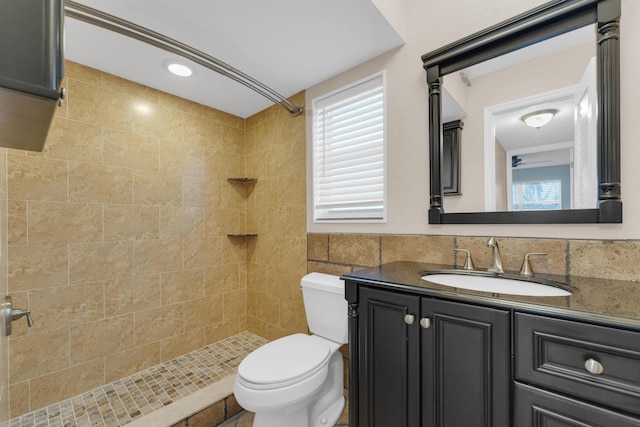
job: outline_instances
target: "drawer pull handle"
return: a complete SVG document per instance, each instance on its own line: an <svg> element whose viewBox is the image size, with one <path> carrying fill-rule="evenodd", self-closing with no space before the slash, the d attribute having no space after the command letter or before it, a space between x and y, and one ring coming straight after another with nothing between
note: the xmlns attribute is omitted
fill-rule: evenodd
<svg viewBox="0 0 640 427"><path fill-rule="evenodd" d="M431 322L429 318L425 317L420 319L420 326L425 329L427 329L431 326Z"/></svg>
<svg viewBox="0 0 640 427"><path fill-rule="evenodd" d="M404 321L407 325L411 325L414 323L415 317L415 316L410 314L406 314L404 317Z"/></svg>
<svg viewBox="0 0 640 427"><path fill-rule="evenodd" d="M586 360L584 365L586 370L590 373L596 375L598 375L602 374L604 370L603 365L594 359L590 358L590 359Z"/></svg>

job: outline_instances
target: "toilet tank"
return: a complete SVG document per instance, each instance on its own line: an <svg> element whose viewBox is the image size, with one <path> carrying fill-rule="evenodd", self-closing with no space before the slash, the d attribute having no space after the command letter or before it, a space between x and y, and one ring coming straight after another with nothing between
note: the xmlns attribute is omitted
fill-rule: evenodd
<svg viewBox="0 0 640 427"><path fill-rule="evenodd" d="M344 281L337 276L314 272L303 277L301 281L305 310L309 329L311 333L341 344L348 343L348 311L345 296Z"/></svg>

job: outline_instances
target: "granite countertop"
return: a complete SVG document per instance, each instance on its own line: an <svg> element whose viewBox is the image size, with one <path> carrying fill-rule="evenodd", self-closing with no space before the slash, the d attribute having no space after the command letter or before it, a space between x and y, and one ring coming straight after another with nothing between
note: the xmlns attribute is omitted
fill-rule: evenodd
<svg viewBox="0 0 640 427"><path fill-rule="evenodd" d="M420 278L427 271L454 269L453 266L404 261L397 261L375 267L344 274L342 278L346 280L355 280L381 287L470 302L556 314L582 318L590 320L640 328L640 282L569 276L557 276L536 274L536 278L554 281L560 284L573 294L569 296L555 297L538 297L489 293L450 287L429 282Z"/></svg>

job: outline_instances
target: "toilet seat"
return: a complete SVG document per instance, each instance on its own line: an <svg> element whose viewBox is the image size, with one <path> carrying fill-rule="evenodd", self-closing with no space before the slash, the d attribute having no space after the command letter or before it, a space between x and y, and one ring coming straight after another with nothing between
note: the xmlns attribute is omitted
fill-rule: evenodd
<svg viewBox="0 0 640 427"><path fill-rule="evenodd" d="M315 375L327 366L332 353L329 343L322 339L303 334L295 334L270 342L251 353L239 364L237 380L246 387L254 389L271 389L283 387L300 382Z"/></svg>

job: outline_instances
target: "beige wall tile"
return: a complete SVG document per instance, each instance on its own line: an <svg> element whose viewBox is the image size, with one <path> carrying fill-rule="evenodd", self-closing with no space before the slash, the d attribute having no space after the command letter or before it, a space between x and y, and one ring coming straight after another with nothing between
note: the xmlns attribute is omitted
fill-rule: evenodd
<svg viewBox="0 0 640 427"><path fill-rule="evenodd" d="M146 240L135 242L134 247L134 271L136 275L152 274L171 271L181 270L183 267L183 241L179 239L154 240Z"/></svg>
<svg viewBox="0 0 640 427"><path fill-rule="evenodd" d="M328 261L328 250L329 234L307 234L307 257L309 260L324 261Z"/></svg>
<svg viewBox="0 0 640 427"><path fill-rule="evenodd" d="M10 403L10 410L9 419L14 418L30 411L29 386L29 381L23 381L23 382L11 385L10 385L9 389Z"/></svg>
<svg viewBox="0 0 640 427"><path fill-rule="evenodd" d="M380 236L372 235L347 235L333 234L329 236L329 260L332 262L365 266L374 266L380 264Z"/></svg>
<svg viewBox="0 0 640 427"><path fill-rule="evenodd" d="M83 363L129 349L133 348L134 344L134 315L131 314L123 316L116 317L70 326L70 362L71 366Z"/></svg>
<svg viewBox="0 0 640 427"><path fill-rule="evenodd" d="M203 297L205 288L204 285L204 269L194 269L196 270L176 271L177 272L163 273L161 276L162 292L161 290L162 299L162 303L166 305L174 303Z"/></svg>
<svg viewBox="0 0 640 427"><path fill-rule="evenodd" d="M189 114L184 114L184 142L187 144L203 147L207 147L211 148L217 142L219 145L222 140L222 127L219 122Z"/></svg>
<svg viewBox="0 0 640 427"><path fill-rule="evenodd" d="M147 344L178 335L184 332L184 305L181 303L171 305L138 312L135 313L135 345L138 346Z"/></svg>
<svg viewBox="0 0 640 427"><path fill-rule="evenodd" d="M144 370L150 367L161 363L160 352L160 341L146 345L137 347L110 355L105 358L105 382L108 383Z"/></svg>
<svg viewBox="0 0 640 427"><path fill-rule="evenodd" d="M68 198L68 173L66 161L33 157L8 155L8 197L11 199L46 200L51 201L66 201Z"/></svg>
<svg viewBox="0 0 640 427"><path fill-rule="evenodd" d="M158 104L164 107L171 108L193 115L198 116L203 116L205 107L203 105L178 97L174 95L159 91L158 94Z"/></svg>
<svg viewBox="0 0 640 427"><path fill-rule="evenodd" d="M615 313L609 313L618 316L626 316L630 318L640 318L640 284L630 292L630 288L627 283L621 283L617 280L605 279L603 285L600 287L593 286L593 278L571 277L570 284L575 288L570 299L570 307L576 309L587 311L593 311L601 313L607 313L611 307L615 307ZM586 281L590 285L582 286Z"/></svg>
<svg viewBox="0 0 640 427"><path fill-rule="evenodd" d="M205 328L205 342L215 342L239 333L247 329L247 325L245 319L235 318Z"/></svg>
<svg viewBox="0 0 640 427"><path fill-rule="evenodd" d="M69 337L67 328L59 329L55 329L51 328L48 332L31 334L26 336L11 338L9 349L9 379L12 384L51 373L68 367L69 359Z"/></svg>
<svg viewBox="0 0 640 427"><path fill-rule="evenodd" d="M172 140L160 140L160 149L159 153L160 163L160 170L167 174L202 177L204 173L204 148L183 143L179 143Z"/></svg>
<svg viewBox="0 0 640 427"><path fill-rule="evenodd" d="M33 379L30 384L31 408L40 408L61 400L68 398L100 386L104 384L104 363L102 358L88 363L71 367L57 372Z"/></svg>
<svg viewBox="0 0 640 427"><path fill-rule="evenodd" d="M132 115L133 103L133 98L130 96L84 83L70 78L67 98L69 119L102 126L121 129L131 129L133 121Z"/></svg>
<svg viewBox="0 0 640 427"><path fill-rule="evenodd" d="M208 107L204 107L203 115L206 119L218 121L226 125L239 128L244 130L245 124L245 119L225 112Z"/></svg>
<svg viewBox="0 0 640 427"><path fill-rule="evenodd" d="M130 131L121 130L109 128L105 128L103 132L103 162L106 165L136 169L151 170L157 171L159 168L159 155L160 145L159 140L152 138L134 134Z"/></svg>
<svg viewBox="0 0 640 427"><path fill-rule="evenodd" d="M243 265L241 264L222 264L205 268L205 290L207 295L212 295L224 293L238 289L243 283L241 269L242 271ZM264 271L261 267L260 271Z"/></svg>
<svg viewBox="0 0 640 427"><path fill-rule="evenodd" d="M112 203L127 204L133 202L133 173L130 169L108 166L101 166L93 164L84 163L70 162L69 167L69 200L77 202L108 203Z"/></svg>
<svg viewBox="0 0 640 427"><path fill-rule="evenodd" d="M121 242L117 242L74 244L69 244L69 283L80 283L131 276L133 273L133 243L125 241Z"/></svg>
<svg viewBox="0 0 640 427"><path fill-rule="evenodd" d="M103 73L96 69L71 61L66 60L65 63L65 72L68 77L99 87L103 86L102 85L102 77Z"/></svg>
<svg viewBox="0 0 640 427"><path fill-rule="evenodd" d="M46 157L51 158L75 161L98 164L102 162L102 128L98 125L56 117L53 122L45 143L42 155Z"/></svg>
<svg viewBox="0 0 640 427"><path fill-rule="evenodd" d="M246 289L241 289L233 291L223 294L223 318L225 321L236 318L244 316L246 313Z"/></svg>
<svg viewBox="0 0 640 427"><path fill-rule="evenodd" d="M223 259L223 241L224 237L217 237L213 238L193 239L192 238L184 240L184 269L191 269L204 267L221 264Z"/></svg>
<svg viewBox="0 0 640 427"><path fill-rule="evenodd" d="M353 271L353 268L349 265L335 264L320 262L309 261L307 264L307 272L318 272L327 274L331 274L339 276L346 273Z"/></svg>
<svg viewBox="0 0 640 427"><path fill-rule="evenodd" d="M453 260L454 237L450 236L418 236L414 235L400 236L388 236L382 236L382 262L385 263L398 260L422 262L451 265Z"/></svg>
<svg viewBox="0 0 640 427"><path fill-rule="evenodd" d="M161 355L162 361L166 361L187 353L202 347L205 345L204 338L205 334L203 329L186 329L184 333L180 334L161 341Z"/></svg>
<svg viewBox="0 0 640 427"><path fill-rule="evenodd" d="M142 101L138 99L134 104L133 113L133 131L138 134L151 137L176 141L182 141L183 125L182 113L178 111L155 104Z"/></svg>
<svg viewBox="0 0 640 427"><path fill-rule="evenodd" d="M185 329L187 330L204 328L204 327L216 324L223 320L223 295L214 295L212 296L207 296L203 298L195 299L185 302Z"/></svg>
<svg viewBox="0 0 640 427"><path fill-rule="evenodd" d="M111 280L105 282L105 316L110 317L117 316L161 306L161 283L160 274L154 274L152 275L146 275L122 278Z"/></svg>
<svg viewBox="0 0 640 427"><path fill-rule="evenodd" d="M106 73L102 73L103 79L103 84L105 88L111 90L134 97L134 98L142 100L149 103L158 103L158 90L121 78L105 72Z"/></svg>
<svg viewBox="0 0 640 427"><path fill-rule="evenodd" d="M241 177L244 175L240 169L240 156L238 155L221 152L211 152L207 150L204 156L204 173L207 178L216 178L225 179L233 177Z"/></svg>
<svg viewBox="0 0 640 427"><path fill-rule="evenodd" d="M102 240L102 206L98 204L29 201L28 214L28 235L30 244L48 243L93 242Z"/></svg>
<svg viewBox="0 0 640 427"><path fill-rule="evenodd" d="M104 288L102 283L85 284L33 290L30 294L30 305L34 319L36 323L32 330L34 332L48 331L66 327L72 325L104 318Z"/></svg>
<svg viewBox="0 0 640 427"><path fill-rule="evenodd" d="M183 201L183 206L214 207L222 207L223 186L229 185L226 180L206 178L198 176L185 176L183 179L183 192L184 196Z"/></svg>
<svg viewBox="0 0 640 427"><path fill-rule="evenodd" d="M239 155L244 155L246 150L245 145L245 132L243 127L231 126L223 124L222 129L222 150L229 153Z"/></svg>
<svg viewBox="0 0 640 427"><path fill-rule="evenodd" d="M160 236L160 215L159 207L155 206L125 205L116 205L106 204L104 207L104 241L158 239Z"/></svg>
<svg viewBox="0 0 640 427"><path fill-rule="evenodd" d="M40 245L38 246L13 246L9 248L8 257L8 285L11 292L68 285L68 251L66 245Z"/></svg>
<svg viewBox="0 0 640 427"><path fill-rule="evenodd" d="M204 221L202 208L194 207L160 207L160 236L162 239L179 238L201 238L203 235L203 227Z"/></svg>
<svg viewBox="0 0 640 427"><path fill-rule="evenodd" d="M240 209L227 209L205 208L204 211L204 237L210 237L225 236L230 233L241 233L245 232L244 228L240 222L240 216L239 218Z"/></svg>
<svg viewBox="0 0 640 427"><path fill-rule="evenodd" d="M8 230L7 241L8 245L26 245L28 242L27 207L27 201L19 201L9 200L7 203L7 216Z"/></svg>
<svg viewBox="0 0 640 427"><path fill-rule="evenodd" d="M163 205L180 206L182 201L182 181L181 177L173 175L167 175L162 173L151 171L136 170L134 174L134 201L136 204L149 205Z"/></svg>

